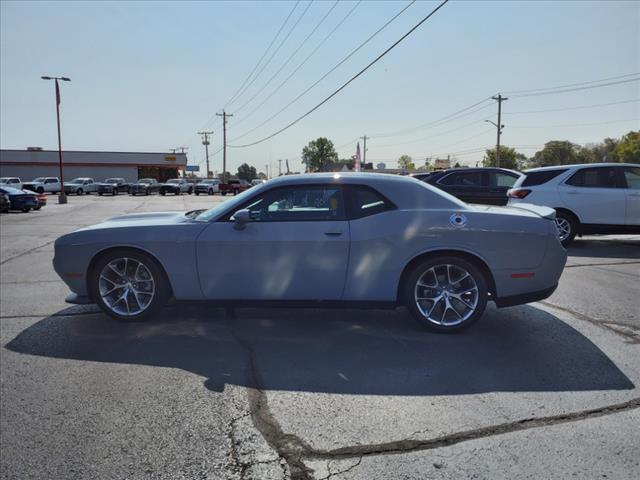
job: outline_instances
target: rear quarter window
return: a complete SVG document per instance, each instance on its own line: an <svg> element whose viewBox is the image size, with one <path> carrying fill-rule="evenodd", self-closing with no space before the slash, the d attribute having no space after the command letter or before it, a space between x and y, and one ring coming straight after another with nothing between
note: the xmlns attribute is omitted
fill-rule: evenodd
<svg viewBox="0 0 640 480"><path fill-rule="evenodd" d="M548 170L525 173L526 177L522 183L522 187L542 185L555 178L569 169L558 169L556 170Z"/></svg>

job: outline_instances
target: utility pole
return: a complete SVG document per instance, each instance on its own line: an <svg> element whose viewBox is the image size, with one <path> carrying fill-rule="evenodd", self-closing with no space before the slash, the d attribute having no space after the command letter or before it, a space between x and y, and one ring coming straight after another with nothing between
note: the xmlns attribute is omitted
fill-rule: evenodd
<svg viewBox="0 0 640 480"><path fill-rule="evenodd" d="M279 176L283 175L282 174L282 168L281 170L282 163L282 159L278 159L278 164L279 162L278 168Z"/></svg>
<svg viewBox="0 0 640 480"><path fill-rule="evenodd" d="M361 137L359 138L363 139L363 155L362 164L365 164L366 162L366 156L367 148L366 146L367 138L371 138L366 136Z"/></svg>
<svg viewBox="0 0 640 480"><path fill-rule="evenodd" d="M232 117L232 114L228 114L223 110L222 114L215 113L217 116L221 116L223 119L223 174L222 172L223 179L223 183L228 181L225 176L226 172L226 131L227 117Z"/></svg>
<svg viewBox="0 0 640 480"><path fill-rule="evenodd" d="M208 147L210 143L209 140L209 135L211 135L215 132L211 131L203 131L197 133L204 136L203 137L202 143L205 147L206 163L206 178L209 178L209 174L210 170L209 160Z"/></svg>
<svg viewBox="0 0 640 480"><path fill-rule="evenodd" d="M491 97L498 102L498 120L497 124L490 122L494 124L497 128L496 156L496 167L500 168L500 139L503 127L505 126L501 122L501 103L509 99L500 95Z"/></svg>
<svg viewBox="0 0 640 480"><path fill-rule="evenodd" d="M267 164L265 164L265 174L267 178L268 180L269 178L269 165Z"/></svg>

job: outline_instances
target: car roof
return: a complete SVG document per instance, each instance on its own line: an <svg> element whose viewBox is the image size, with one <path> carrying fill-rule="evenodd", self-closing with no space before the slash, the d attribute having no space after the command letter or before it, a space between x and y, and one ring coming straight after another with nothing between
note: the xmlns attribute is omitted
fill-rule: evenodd
<svg viewBox="0 0 640 480"><path fill-rule="evenodd" d="M435 174L442 173L442 174L446 173L459 172L485 172L483 171L492 172L505 172L520 175L521 173L515 170L498 167L470 167L468 168L451 168L443 170L432 172Z"/></svg>
<svg viewBox="0 0 640 480"><path fill-rule="evenodd" d="M576 164L560 165L540 167L525 170L524 173L553 170L564 169L573 169L593 167L610 167L615 166L622 167L640 167L640 164L623 163L609 162L604 162L600 163L590 163Z"/></svg>

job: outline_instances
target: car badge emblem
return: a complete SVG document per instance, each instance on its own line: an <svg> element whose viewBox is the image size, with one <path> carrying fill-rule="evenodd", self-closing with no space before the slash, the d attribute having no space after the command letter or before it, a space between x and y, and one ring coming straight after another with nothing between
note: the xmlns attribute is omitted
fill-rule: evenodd
<svg viewBox="0 0 640 480"><path fill-rule="evenodd" d="M467 220L466 216L460 213L455 213L450 216L450 222L452 226L457 227L462 227L466 226L467 222Z"/></svg>

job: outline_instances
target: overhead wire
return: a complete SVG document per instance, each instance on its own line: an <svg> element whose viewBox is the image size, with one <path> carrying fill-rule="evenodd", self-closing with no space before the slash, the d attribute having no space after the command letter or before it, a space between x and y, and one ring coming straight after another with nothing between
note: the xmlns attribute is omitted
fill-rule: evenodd
<svg viewBox="0 0 640 480"><path fill-rule="evenodd" d="M231 140L235 141L251 133L264 125L273 119L305 95L329 75L343 64L370 41L382 31L412 5L414 4L416 0L411 0L408 4L350 53L342 60L304 91L273 115L254 128ZM242 148L261 143L281 133L297 123L310 114L329 100L343 89L350 83L357 78L393 48L409 34L406 34L396 43L338 89L306 113L276 132L256 142L252 142L244 145L232 146L232 148ZM408 33L411 33L445 4L449 1L445 0L437 7L424 19Z"/></svg>

